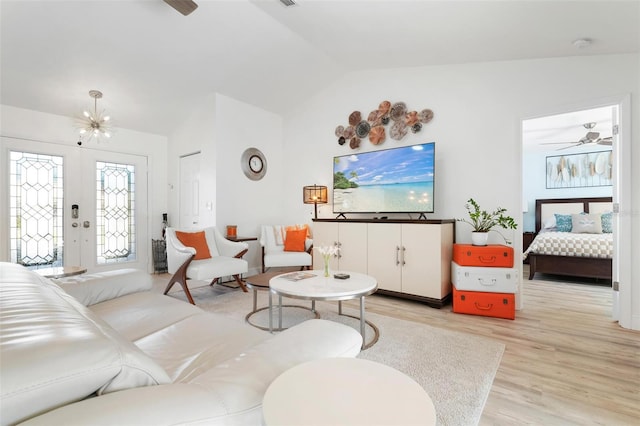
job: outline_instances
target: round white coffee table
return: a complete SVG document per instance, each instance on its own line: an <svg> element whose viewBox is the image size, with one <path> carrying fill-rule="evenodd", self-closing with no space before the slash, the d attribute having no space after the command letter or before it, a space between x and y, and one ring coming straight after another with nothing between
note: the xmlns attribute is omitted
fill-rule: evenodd
<svg viewBox="0 0 640 426"><path fill-rule="evenodd" d="M372 361L354 358L325 358L301 364L286 371L274 380L267 390L263 400L263 417L265 425L305 425L309 426L322 425L436 425L436 412L430 397L422 387L410 377L390 367Z"/></svg>
<svg viewBox="0 0 640 426"><path fill-rule="evenodd" d="M376 326L365 320L365 297L377 291L377 281L371 276L360 273L340 271L351 276L346 279L335 279L332 274L328 277L324 277L324 271L319 270L303 271L297 273L287 273L276 276L269 280L269 308L270 312L269 321L269 331L273 330L272 317L271 313L273 308L272 295L279 295L279 328L282 328L282 296L286 297L314 301L313 308L315 312L315 301L339 301L339 314L342 315L342 300L360 299L360 330L363 340L363 349L369 347L375 343L379 334ZM367 345L365 337L365 324L372 326L376 335L373 341ZM307 278L297 279L302 276Z"/></svg>
<svg viewBox="0 0 640 426"><path fill-rule="evenodd" d="M245 278L245 283L248 288L253 290L253 310L246 315L245 318L246 322L259 329L267 331L274 331L272 328L259 325L252 321L251 317L260 312L268 309L271 316L272 312L269 306L258 308L257 305L257 295L258 291L269 291L269 282L271 278L282 274L282 272L268 272L251 276ZM312 312L316 319L320 318L319 312L315 311L315 306L310 307L294 305L283 305L284 307L308 310ZM280 327L274 330L277 331L282 331L287 329L280 324Z"/></svg>

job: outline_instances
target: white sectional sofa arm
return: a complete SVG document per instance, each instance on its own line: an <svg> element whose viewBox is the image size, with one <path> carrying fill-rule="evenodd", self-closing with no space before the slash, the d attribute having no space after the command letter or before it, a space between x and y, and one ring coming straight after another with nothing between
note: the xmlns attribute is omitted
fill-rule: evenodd
<svg viewBox="0 0 640 426"><path fill-rule="evenodd" d="M56 279L51 280L64 289L69 294L86 306L90 306L104 301L114 299L128 294L145 291L149 291L152 287L152 281L149 274L139 270L133 269L122 269L120 270L108 271L79 275L71 277Z"/></svg>
<svg viewBox="0 0 640 426"><path fill-rule="evenodd" d="M229 414L221 401L207 389L200 386L185 384L172 384L130 389L80 401L73 404L67 405L20 423L21 426L48 426L53 425L82 426L143 425L166 426L193 424L210 425L248 425L246 415L236 417ZM250 424L260 424L261 420L260 414L256 412L256 419Z"/></svg>
<svg viewBox="0 0 640 426"><path fill-rule="evenodd" d="M188 424L224 425L262 425L262 400L269 385L283 372L303 362L330 357L355 357L360 351L362 339L357 331L337 323L324 320L310 320L283 332L247 350L243 353L217 365L186 382L130 389L84 400L52 411L24 422L23 426L76 425L165 425ZM104 407L115 407L108 410Z"/></svg>

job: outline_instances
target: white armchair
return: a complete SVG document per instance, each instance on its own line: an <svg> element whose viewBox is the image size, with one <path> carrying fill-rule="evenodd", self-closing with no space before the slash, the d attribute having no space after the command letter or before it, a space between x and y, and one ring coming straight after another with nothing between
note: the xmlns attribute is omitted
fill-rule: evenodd
<svg viewBox="0 0 640 426"><path fill-rule="evenodd" d="M274 267L300 267L301 270L308 269L312 266L312 253L313 241L310 237L305 239L304 251L285 251L283 230L287 227L276 225L262 225L261 232L260 243L262 247L262 273L266 272L267 268Z"/></svg>
<svg viewBox="0 0 640 426"><path fill-rule="evenodd" d="M215 284L221 276L233 276L244 292L248 292L244 282L240 279L240 275L248 271L248 262L241 257L248 251L248 244L243 242L235 242L228 240L214 227L209 227L202 229L177 230L174 228L166 228L168 272L174 274L167 286L164 293L166 295L175 283L180 283L190 303L195 305L187 285L187 279L211 281L210 285ZM188 233L204 232L205 241L211 257L196 260L196 248L184 245L176 235L176 231Z"/></svg>

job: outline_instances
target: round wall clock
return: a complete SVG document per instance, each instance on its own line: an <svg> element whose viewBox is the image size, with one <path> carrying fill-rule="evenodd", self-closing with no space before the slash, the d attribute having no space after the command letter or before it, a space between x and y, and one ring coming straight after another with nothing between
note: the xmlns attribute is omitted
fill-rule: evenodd
<svg viewBox="0 0 640 426"><path fill-rule="evenodd" d="M248 148L243 153L241 159L241 166L242 170L247 177L252 180L260 180L265 176L267 168L267 163L266 158L262 152L255 148Z"/></svg>

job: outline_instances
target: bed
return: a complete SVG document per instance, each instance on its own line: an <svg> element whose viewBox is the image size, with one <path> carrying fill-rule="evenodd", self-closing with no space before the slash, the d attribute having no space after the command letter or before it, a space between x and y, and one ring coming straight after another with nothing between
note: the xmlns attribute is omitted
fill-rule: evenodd
<svg viewBox="0 0 640 426"><path fill-rule="evenodd" d="M533 279L536 273L540 273L611 280L612 272L613 236L611 228L612 197L599 197L595 198L547 199L536 199L535 223L536 237L525 252L524 257L529 259L530 270L529 280ZM604 232L598 233L597 224L598 218L602 219L604 214L605 221L599 223ZM597 227L595 229L587 230L581 228L584 224ZM575 225L577 220L582 222L571 228L572 217ZM577 217L571 215L585 213Z"/></svg>

